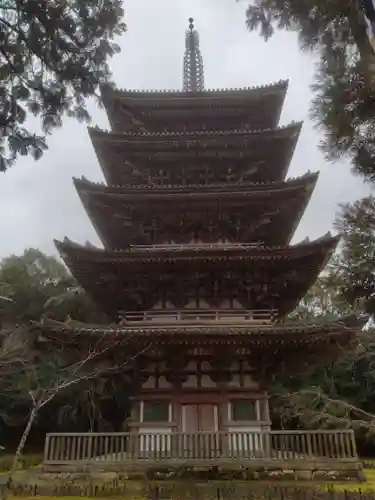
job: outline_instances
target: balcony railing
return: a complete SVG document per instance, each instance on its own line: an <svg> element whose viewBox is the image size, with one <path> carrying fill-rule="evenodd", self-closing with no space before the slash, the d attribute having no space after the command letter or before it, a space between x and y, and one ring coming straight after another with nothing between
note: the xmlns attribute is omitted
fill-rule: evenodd
<svg viewBox="0 0 375 500"><path fill-rule="evenodd" d="M155 250L168 252L171 251L184 251L188 250L192 251L209 250L215 250L219 249L224 250L245 250L263 247L264 243L262 240L249 243L223 242L208 243L204 242L193 242L184 244L172 243L156 244L130 245L128 250L133 252L146 251L154 252Z"/></svg>
<svg viewBox="0 0 375 500"><path fill-rule="evenodd" d="M216 323L220 322L237 323L256 323L264 324L272 322L277 318L277 310L260 310L224 309L220 310L200 309L168 310L170 309L154 309L156 310L143 311L123 312L121 316L122 320L127 323L149 322L168 323L178 322L183 323L202 323L211 322Z"/></svg>
<svg viewBox="0 0 375 500"><path fill-rule="evenodd" d="M70 465L99 467L141 464L165 465L172 464L189 464L216 465L235 461L245 463L253 461L260 465L272 464L276 465L287 462L300 463L301 467L309 462L324 464L336 462L354 463L358 462L353 431L349 430L284 431L230 432L212 432L179 433L167 431L161 433L93 433L47 434L44 458L44 466L65 466Z"/></svg>

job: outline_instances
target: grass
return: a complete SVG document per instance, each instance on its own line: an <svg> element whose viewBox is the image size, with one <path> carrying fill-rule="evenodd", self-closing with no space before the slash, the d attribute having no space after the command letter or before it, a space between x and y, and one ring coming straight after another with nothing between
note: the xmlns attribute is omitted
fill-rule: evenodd
<svg viewBox="0 0 375 500"><path fill-rule="evenodd" d="M63 497L61 496L40 496L38 495L37 497L33 496L19 496L11 495L6 499L11 500L36 500L37 498L45 500L61 500ZM114 496L108 497L109 496L101 497L97 496L93 497L81 496L69 496L65 495L64 494L64 498L68 498L70 500L81 500L85 499L100 500L108 500L108 498L111 498L119 500L125 500L124 497L118 497ZM133 500L140 500L142 499L138 499L134 498Z"/></svg>
<svg viewBox="0 0 375 500"><path fill-rule="evenodd" d="M28 470L41 464L43 458L43 454L29 454L22 456L19 463L18 470ZM13 460L13 455L0 455L0 474L3 474L10 470Z"/></svg>

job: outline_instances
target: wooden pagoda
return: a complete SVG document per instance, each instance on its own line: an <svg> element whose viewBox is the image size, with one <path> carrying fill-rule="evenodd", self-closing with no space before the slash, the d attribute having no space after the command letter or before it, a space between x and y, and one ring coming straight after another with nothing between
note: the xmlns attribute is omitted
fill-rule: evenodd
<svg viewBox="0 0 375 500"><path fill-rule="evenodd" d="M124 368L133 384L132 415L123 434L49 435L46 447L45 465L50 467L81 463L115 467L125 464L204 464L209 466L232 462L244 465L293 462L296 468L319 461L320 467L358 463L352 431L271 431L266 389L282 374L300 372L354 344L362 322L343 318L330 323L308 324L289 322L285 319L311 287L339 242L329 234L317 240L291 244L291 239L311 197L319 174L311 173L286 181L287 172L301 128L301 122L279 128L278 123L287 89L286 81L257 88L204 90L202 58L199 51L198 36L191 22L186 38L184 91L132 91L103 88L103 100L112 131L88 130L107 184L96 184L84 179L75 179L75 187L104 247L78 245L67 240L55 244L76 279L114 321L109 327L47 321L38 327L44 336L70 342L106 335L126 339L140 354Z"/></svg>

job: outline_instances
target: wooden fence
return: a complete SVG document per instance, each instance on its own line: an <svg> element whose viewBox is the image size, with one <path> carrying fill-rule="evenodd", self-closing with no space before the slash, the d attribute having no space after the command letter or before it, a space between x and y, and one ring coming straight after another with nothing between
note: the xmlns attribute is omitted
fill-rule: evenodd
<svg viewBox="0 0 375 500"><path fill-rule="evenodd" d="M44 464L60 464L80 461L89 462L125 462L148 461L159 462L175 460L204 463L233 460L276 460L301 461L322 459L331 460L358 461L353 430L279 431L239 432L213 432L179 433L166 429L164 433L143 432L139 433L71 433L48 434L46 438L44 457Z"/></svg>
<svg viewBox="0 0 375 500"><path fill-rule="evenodd" d="M129 323L148 322L202 322L210 321L211 322L256 322L270 322L276 319L278 314L277 310L259 310L227 309L216 310L206 309L186 309L182 310L164 309L155 309L147 311L132 311L121 313L122 320Z"/></svg>

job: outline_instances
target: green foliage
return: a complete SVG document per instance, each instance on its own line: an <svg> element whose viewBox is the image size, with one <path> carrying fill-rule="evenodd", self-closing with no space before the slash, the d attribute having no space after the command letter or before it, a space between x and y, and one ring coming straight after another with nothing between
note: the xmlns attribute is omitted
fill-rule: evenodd
<svg viewBox="0 0 375 500"><path fill-rule="evenodd" d="M8 298L12 301L0 301L0 312L3 323L16 321L23 322L30 320L39 320L43 314L55 319L64 321L69 315L77 320L91 322L106 321L95 305L87 295L77 285L74 279L65 266L54 257L47 256L39 250L29 248L20 256L13 255L4 259L0 265L0 296Z"/></svg>
<svg viewBox="0 0 375 500"><path fill-rule="evenodd" d="M375 312L375 199L372 195L352 203L341 206L336 222L336 227L342 237L341 252L331 267L330 272L335 275L340 284L340 294L353 307L358 307L373 316Z"/></svg>
<svg viewBox="0 0 375 500"><path fill-rule="evenodd" d="M311 111L312 116L323 129L325 137L321 147L331 161L346 153L351 158L354 171L370 181L375 181L375 113L375 55L367 36L364 15L359 1L343 2L339 0L326 1L322 0L254 0L247 10L247 25L250 31L258 30L265 40L269 39L276 30L290 30L297 31L302 50L314 50L314 54L318 59L318 69L313 87L314 95Z"/></svg>
<svg viewBox="0 0 375 500"><path fill-rule="evenodd" d="M328 272L320 276L314 285L310 289L304 298L300 302L298 306L289 317L290 320L301 321L313 321L317 319L321 320L323 319L328 321L344 315L349 315L353 313L352 307L342 296L340 284L336 275L332 272ZM329 267L333 266L337 259L337 256L334 256Z"/></svg>
<svg viewBox="0 0 375 500"><path fill-rule="evenodd" d="M3 260L0 265L0 295L12 300L0 300L0 318L2 322L0 333L0 432L2 421L11 426L23 425L29 411L31 402L29 392L38 394L38 388L48 386L52 381L56 381L56 372L65 370L58 352L49 353L36 359L36 354L29 346L30 336L28 330L29 321L37 321L44 315L57 320L63 321L70 317L75 320L95 323L108 321L98 308L76 283L63 264L54 257L47 256L37 249L28 249L20 256L13 255ZM64 425L68 422L85 422L82 426L92 422L92 415L100 415L98 422L103 424L101 428L106 427L108 418L116 421L115 411L110 408L108 417L103 407L103 398L113 398L113 408L120 408L123 422L124 411L119 402L121 398L113 397L119 386L113 382L102 381L95 384L83 384L80 390L73 388L58 395L55 405L56 412L52 412L51 426ZM47 424L51 415L49 410L38 417L39 422ZM76 353L76 358L64 361L72 363L81 361L80 353ZM31 370L36 360L39 368Z"/></svg>
<svg viewBox="0 0 375 500"><path fill-rule="evenodd" d="M0 6L0 87L0 171L5 171L18 155L26 155L30 153L38 160L47 146L44 137L37 136L22 127L30 113L41 118L42 128L45 133L50 133L53 128L61 126L64 115L86 122L90 118L84 101L89 97L98 96L99 86L108 82L110 77L108 58L120 50L112 39L126 30L122 21L123 13L121 0L68 0L63 2L56 0L4 0Z"/></svg>
<svg viewBox="0 0 375 500"><path fill-rule="evenodd" d="M57 375L61 386L66 375L64 363L81 362L82 353L78 352L72 359L60 358L58 351L48 352L36 359L36 354L28 346L29 335L28 324L29 320L38 321L43 314L54 319L63 321L70 317L75 320L86 322L108 322L88 296L78 286L63 264L54 257L47 256L37 249L27 249L22 256L11 255L0 263L0 296L11 298L11 302L2 300L0 304L3 327L1 332L6 342L0 338L0 432L2 419L6 425L16 427L23 425L29 413L31 401L29 394L38 395L42 387L50 387L53 382L58 382ZM112 430L113 426L121 430L127 409L127 403L122 382L114 376L105 379L82 381L77 388L72 385L69 389L58 394L52 404L54 411L50 411L50 406L38 416L37 427L54 430L59 425L61 429L68 425L81 426L82 430L92 428ZM14 323L24 324L16 329ZM31 369L36 360L38 368Z"/></svg>
<svg viewBox="0 0 375 500"><path fill-rule="evenodd" d="M375 360L375 330L367 330L362 333L359 346L356 350L342 353L338 360L327 366L318 367L308 376L292 377L273 389L272 405L277 418L287 427L292 422L306 428L344 428L353 427L357 432L357 436L366 438L375 434L375 372L373 368Z"/></svg>
<svg viewBox="0 0 375 500"><path fill-rule="evenodd" d="M19 470L27 470L37 466L41 464L43 460L43 455L39 454L26 454L21 457L19 464ZM9 471L11 468L13 460L13 455L3 454L5 455L0 455L0 473L2 472Z"/></svg>
<svg viewBox="0 0 375 500"><path fill-rule="evenodd" d="M34 320L39 319L44 312L46 302L53 296L59 295L66 291L67 287L73 286L74 281L63 264L53 257L48 257L38 250L32 248L25 250L23 255L19 256L13 255L4 259L1 263L0 270L0 295L11 299L11 302L7 301L2 304L2 310L4 321L11 321L15 319L19 321Z"/></svg>
<svg viewBox="0 0 375 500"><path fill-rule="evenodd" d="M357 436L373 440L375 432L375 332L371 323L361 334L358 348L348 352L343 351L338 360L327 366L316 367L311 373L282 380L280 384L273 388L272 406L274 411L274 418L281 424L287 426L318 427L353 427L357 432ZM309 293L302 301L292 317L298 320L326 320L354 314L368 313L374 318L375 310L375 198L371 196L340 207L335 226L342 238L339 251L331 260L323 274Z"/></svg>
<svg viewBox="0 0 375 500"><path fill-rule="evenodd" d="M44 303L44 311L45 315L56 320L63 321L70 317L78 321L90 323L100 323L104 324L109 322L108 318L100 310L94 303L91 298L87 295L83 289L78 286L70 286L58 295L53 295Z"/></svg>

